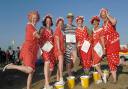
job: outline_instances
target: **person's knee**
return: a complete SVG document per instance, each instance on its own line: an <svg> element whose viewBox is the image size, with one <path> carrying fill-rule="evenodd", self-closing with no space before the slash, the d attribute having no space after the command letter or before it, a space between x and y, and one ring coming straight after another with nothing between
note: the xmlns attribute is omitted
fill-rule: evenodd
<svg viewBox="0 0 128 89"><path fill-rule="evenodd" d="M45 61L45 64L50 64L50 63L49 59L48 61Z"/></svg>
<svg viewBox="0 0 128 89"><path fill-rule="evenodd" d="M28 67L27 70L29 74L33 73L34 71L34 69L30 67Z"/></svg>
<svg viewBox="0 0 128 89"><path fill-rule="evenodd" d="M50 62L49 60L47 61L45 61L45 66L49 66Z"/></svg>
<svg viewBox="0 0 128 89"><path fill-rule="evenodd" d="M71 55L72 55L72 56L75 60L77 57L77 52L74 50Z"/></svg>
<svg viewBox="0 0 128 89"><path fill-rule="evenodd" d="M59 62L62 62L64 60L62 55L61 55L57 58L59 58Z"/></svg>

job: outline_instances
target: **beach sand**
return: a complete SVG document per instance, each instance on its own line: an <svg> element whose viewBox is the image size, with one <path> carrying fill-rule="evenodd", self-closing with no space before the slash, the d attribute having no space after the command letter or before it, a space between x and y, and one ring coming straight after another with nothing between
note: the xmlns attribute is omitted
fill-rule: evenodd
<svg viewBox="0 0 128 89"><path fill-rule="evenodd" d="M21 72L16 70L8 70L4 72L0 71L0 89L26 89L26 84L27 74ZM95 84L92 78L90 78L90 83L89 88L86 89L128 89L128 67L124 67L120 66L118 69L118 80L117 84L112 84L111 81L112 83L112 79L111 75L107 83L105 84L103 83L99 84ZM42 70L43 70L42 65L39 65L36 70L36 71L34 75L32 89L43 89L44 83L44 76ZM77 70L78 70L77 74L76 78L77 76L75 87L74 89L82 89L81 84L79 77L83 74L83 72L80 68L82 67L78 67ZM56 75L55 71L52 75L51 80L52 84L54 84L56 80L56 78L55 73ZM64 72L64 77L66 81L66 72ZM65 89L68 89L67 84L66 82L65 87Z"/></svg>

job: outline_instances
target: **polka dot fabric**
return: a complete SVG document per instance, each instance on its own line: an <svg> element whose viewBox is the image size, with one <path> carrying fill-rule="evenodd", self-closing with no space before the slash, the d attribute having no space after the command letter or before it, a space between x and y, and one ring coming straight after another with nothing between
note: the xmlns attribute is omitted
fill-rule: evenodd
<svg viewBox="0 0 128 89"><path fill-rule="evenodd" d="M91 57L91 47L90 47L88 52L86 54L85 52L81 50L82 45L85 39L86 40L90 40L88 39L89 37L89 36L87 32L87 28L85 27L84 26L83 30L81 30L77 28L76 31L76 38L77 44L79 42L81 46L78 47L78 50L80 54L81 62L82 65L84 69L90 69L91 67L91 62L92 64Z"/></svg>
<svg viewBox="0 0 128 89"><path fill-rule="evenodd" d="M35 69L35 63L37 58L37 54L39 46L38 45L38 41L33 35L33 34L36 30L34 26L31 24L27 24L26 28L26 32L25 41L22 46L20 54L20 59L24 62L22 63L26 66L33 67L31 68Z"/></svg>
<svg viewBox="0 0 128 89"><path fill-rule="evenodd" d="M103 24L104 33L106 46L106 50L108 63L110 70L113 71L117 70L117 66L119 63L119 54L120 46L119 35L116 30L115 25L114 27L110 21L108 21L107 24Z"/></svg>
<svg viewBox="0 0 128 89"><path fill-rule="evenodd" d="M92 48L92 53L93 57L92 55L93 59L93 65L96 65L100 63L101 62L101 58L94 49L94 48L98 42L99 43L100 43L101 46L101 38L103 35L102 34L103 28L99 28L99 29L95 31L93 29L93 34L92 35L93 39L92 44L93 50ZM103 50L103 49L102 48L102 50Z"/></svg>
<svg viewBox="0 0 128 89"><path fill-rule="evenodd" d="M52 45L54 40L53 36L52 31L48 30L45 28L43 28L41 33L41 37L40 42L41 40L40 44L41 48L45 43L47 41L48 41L52 43ZM54 48L51 48L53 49L49 52L43 51L42 49L42 57L44 61L50 61L50 69L53 70L54 69L55 59L54 55L53 51L54 53Z"/></svg>

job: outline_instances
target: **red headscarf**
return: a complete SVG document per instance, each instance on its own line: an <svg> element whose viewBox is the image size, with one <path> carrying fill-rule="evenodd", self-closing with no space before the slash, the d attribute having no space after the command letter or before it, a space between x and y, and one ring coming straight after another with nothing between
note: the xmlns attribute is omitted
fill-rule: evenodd
<svg viewBox="0 0 128 89"><path fill-rule="evenodd" d="M84 16L77 16L76 18L76 22L78 22L78 20L80 20L84 21Z"/></svg>
<svg viewBox="0 0 128 89"><path fill-rule="evenodd" d="M62 21L64 24L64 18L63 17L59 17L58 19L57 17L56 24L56 25L60 22L58 21Z"/></svg>
<svg viewBox="0 0 128 89"><path fill-rule="evenodd" d="M99 22L100 22L100 18L97 16L93 16L90 21L92 25L95 19L96 20Z"/></svg>

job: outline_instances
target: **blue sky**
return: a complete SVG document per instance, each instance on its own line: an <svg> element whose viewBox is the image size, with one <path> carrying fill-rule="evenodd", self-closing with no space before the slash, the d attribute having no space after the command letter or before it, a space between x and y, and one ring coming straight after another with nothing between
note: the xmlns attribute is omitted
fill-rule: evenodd
<svg viewBox="0 0 128 89"><path fill-rule="evenodd" d="M90 23L89 21L92 16L97 15L98 15L99 11L102 7L108 8L110 12L110 14L117 18L118 22L117 27L117 31L120 33L121 43L122 44L128 43L128 11L127 13L128 5L128 0L0 0L0 41L0 47L5 48L7 48L9 44L10 46L12 40L15 40L15 45L19 45L23 43L24 39L25 31L25 26L27 22L27 13L30 11L35 10L39 11L41 18L39 23L38 24L37 28L40 28L42 19L47 13L51 13L53 17L54 22L57 17L61 16L65 18L65 23L67 22L65 17L68 12L70 12L74 13L75 16L82 15L85 17L85 24L89 27L90 27ZM54 30L54 25L53 28Z"/></svg>

